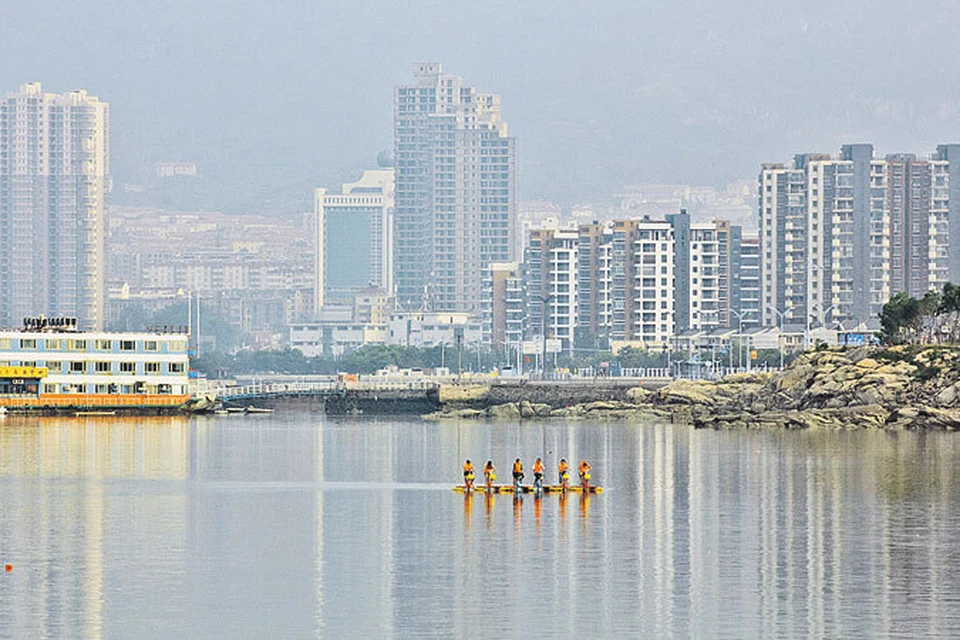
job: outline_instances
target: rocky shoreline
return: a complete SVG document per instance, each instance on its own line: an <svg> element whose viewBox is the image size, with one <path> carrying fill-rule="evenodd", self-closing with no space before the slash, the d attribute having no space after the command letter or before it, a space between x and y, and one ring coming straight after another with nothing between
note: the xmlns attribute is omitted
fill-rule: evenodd
<svg viewBox="0 0 960 640"><path fill-rule="evenodd" d="M440 389L441 410L424 417L431 419L618 419L636 420L657 419L688 423L697 428L867 428L931 430L960 430L960 346L913 345L884 349L876 347L820 349L803 354L782 372L763 374L737 374L716 382L676 380L654 390L639 386L609 388L593 384L594 392L603 389L602 397L590 397L591 383L569 387L542 387L536 390L518 386L507 392L495 385L472 385Z"/></svg>

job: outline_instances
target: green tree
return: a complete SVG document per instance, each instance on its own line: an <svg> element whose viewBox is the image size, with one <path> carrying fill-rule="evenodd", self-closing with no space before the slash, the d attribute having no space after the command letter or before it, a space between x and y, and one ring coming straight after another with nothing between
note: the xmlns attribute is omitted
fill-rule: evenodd
<svg viewBox="0 0 960 640"><path fill-rule="evenodd" d="M921 318L919 301L903 292L894 295L884 306L880 315L880 321L882 330L881 335L882 340L888 344L900 344L910 341Z"/></svg>

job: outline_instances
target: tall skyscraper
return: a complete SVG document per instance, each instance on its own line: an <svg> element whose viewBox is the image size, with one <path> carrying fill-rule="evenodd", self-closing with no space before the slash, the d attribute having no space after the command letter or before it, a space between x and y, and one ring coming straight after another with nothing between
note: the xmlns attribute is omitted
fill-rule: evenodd
<svg viewBox="0 0 960 640"><path fill-rule="evenodd" d="M482 274L490 263L515 260L512 238L517 208L517 140L508 135L506 123L502 121L499 95L480 93L455 74L443 73L439 63L421 63L414 65L415 84L397 87L395 94L395 239L394 274L398 301L408 309L427 307L437 310L480 311Z"/></svg>
<svg viewBox="0 0 960 640"><path fill-rule="evenodd" d="M39 82L22 85L17 93L8 93L0 104L0 326L18 326L24 317L39 315L76 317L81 329L102 329L104 313L104 199L109 187L109 105L81 90L62 94L43 93Z"/></svg>
<svg viewBox="0 0 960 640"><path fill-rule="evenodd" d="M315 261L314 312L319 313L324 304L352 302L359 292L370 287L377 287L389 292L392 288L393 277L392 242L394 195L394 171L388 168L364 172L359 181L343 185L342 192L330 194L323 188L316 189L314 201L315 221Z"/></svg>
<svg viewBox="0 0 960 640"><path fill-rule="evenodd" d="M928 160L909 154L897 154L875 159L872 144L843 145L840 154L797 154L792 165L762 164L759 180L759 196L763 324L840 325L849 329L865 324L876 325L882 307L894 293L904 292L916 298L960 274L960 263L949 256L951 237L956 243L960 200L949 197L955 186L951 180L956 172L955 145L944 145Z"/></svg>

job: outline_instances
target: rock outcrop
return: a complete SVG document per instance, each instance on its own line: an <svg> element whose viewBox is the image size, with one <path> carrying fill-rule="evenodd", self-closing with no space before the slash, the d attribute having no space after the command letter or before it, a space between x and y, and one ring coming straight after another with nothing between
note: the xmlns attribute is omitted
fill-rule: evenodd
<svg viewBox="0 0 960 640"><path fill-rule="evenodd" d="M960 430L960 346L911 346L886 348L823 349L802 354L783 372L733 375L717 382L677 380L653 390L641 386L604 383L517 385L489 385L441 391L442 409L430 418L469 418L534 419L548 417L572 419L646 419L656 417L688 422L699 428L866 428Z"/></svg>

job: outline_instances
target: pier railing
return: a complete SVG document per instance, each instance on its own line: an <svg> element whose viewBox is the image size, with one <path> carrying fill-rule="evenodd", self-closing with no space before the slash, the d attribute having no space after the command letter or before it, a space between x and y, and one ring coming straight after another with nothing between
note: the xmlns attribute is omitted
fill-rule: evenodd
<svg viewBox="0 0 960 640"><path fill-rule="evenodd" d="M195 395L229 400L258 397L281 396L329 396L351 391L386 392L393 391L428 391L439 387L441 383L433 381L385 380L377 380L313 382L266 382L243 385L197 385Z"/></svg>

